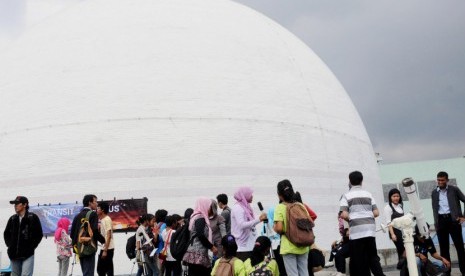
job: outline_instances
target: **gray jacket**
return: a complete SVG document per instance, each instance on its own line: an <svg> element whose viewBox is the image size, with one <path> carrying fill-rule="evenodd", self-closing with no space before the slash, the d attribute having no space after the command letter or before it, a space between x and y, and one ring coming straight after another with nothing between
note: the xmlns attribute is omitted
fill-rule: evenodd
<svg viewBox="0 0 465 276"><path fill-rule="evenodd" d="M447 194L448 201L451 217L454 222L457 218L463 216L462 210L461 209L461 205L460 201L465 202L465 196L457 186L447 185L448 189ZM432 204L434 220L436 226L438 222L439 199L439 192L437 188L432 191Z"/></svg>

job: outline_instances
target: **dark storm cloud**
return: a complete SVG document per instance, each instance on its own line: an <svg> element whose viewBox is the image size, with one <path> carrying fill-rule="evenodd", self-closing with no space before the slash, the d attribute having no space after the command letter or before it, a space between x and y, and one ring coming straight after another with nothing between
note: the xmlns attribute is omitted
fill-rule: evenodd
<svg viewBox="0 0 465 276"><path fill-rule="evenodd" d="M312 48L331 69L344 86L357 108L371 138L375 151L380 152L386 163L460 157L465 154L465 41L465 1L436 2L431 0L423 1L418 0L405 2L381 1L270 1L240 0L240 2L260 11L278 22L295 34Z"/></svg>

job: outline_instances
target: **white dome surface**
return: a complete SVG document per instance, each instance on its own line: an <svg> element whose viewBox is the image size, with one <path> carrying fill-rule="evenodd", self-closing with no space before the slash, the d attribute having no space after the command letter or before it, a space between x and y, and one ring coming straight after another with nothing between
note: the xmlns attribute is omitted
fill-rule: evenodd
<svg viewBox="0 0 465 276"><path fill-rule="evenodd" d="M347 190L348 173L353 170L361 170L365 177L364 186L373 193L381 209L383 204L377 165L369 138L356 110L344 89L323 62L302 42L275 22L244 6L225 0L96 0L80 2L32 28L0 55L0 184L2 191L0 197L1 227L14 210L7 202L19 194L27 195L31 204L81 201L84 194L94 192L100 199L148 197L149 213L161 208L182 214L200 196L216 197L219 193L227 193L234 205L233 194L237 187L247 185L254 189L254 201L261 201L266 209L277 203L276 183L287 177L318 215L315 230L318 244L325 250L338 235L336 218L340 195ZM39 245L36 256L36 275L48 275L56 271L52 238ZM129 273L132 265L124 254L126 235L116 234L115 270L117 274Z"/></svg>

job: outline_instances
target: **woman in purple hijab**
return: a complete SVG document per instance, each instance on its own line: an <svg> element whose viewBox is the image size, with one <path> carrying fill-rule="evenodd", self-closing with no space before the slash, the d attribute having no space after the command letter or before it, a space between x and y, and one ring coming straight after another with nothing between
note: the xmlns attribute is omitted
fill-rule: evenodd
<svg viewBox="0 0 465 276"><path fill-rule="evenodd" d="M243 261L244 261L250 257L258 234L256 230L256 225L267 218L266 213L262 213L258 218L255 218L253 211L250 205L253 199L253 190L248 187L241 187L234 193L234 198L236 202L231 209L231 234L235 237L238 246L237 257Z"/></svg>

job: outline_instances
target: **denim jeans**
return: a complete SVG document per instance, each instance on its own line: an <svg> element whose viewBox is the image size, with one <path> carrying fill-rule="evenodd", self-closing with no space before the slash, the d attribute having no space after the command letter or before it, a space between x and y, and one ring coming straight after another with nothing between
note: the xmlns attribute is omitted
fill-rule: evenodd
<svg viewBox="0 0 465 276"><path fill-rule="evenodd" d="M159 270L156 261L153 257L147 257L146 262L147 265L150 269L152 271L152 275L154 276L158 276L159 274Z"/></svg>
<svg viewBox="0 0 465 276"><path fill-rule="evenodd" d="M23 260L11 260L12 276L32 276L33 274L34 260L34 255L33 255L28 258Z"/></svg>
<svg viewBox="0 0 465 276"><path fill-rule="evenodd" d="M286 254L282 256L286 270L288 276L308 276L308 251L307 253L299 255L295 254Z"/></svg>
<svg viewBox="0 0 465 276"><path fill-rule="evenodd" d="M84 276L94 276L95 266L95 253L94 255L82 258L80 258L80 263L83 275Z"/></svg>
<svg viewBox="0 0 465 276"><path fill-rule="evenodd" d="M156 264L155 259L148 257L145 255L144 255L146 259L145 260L145 265L147 273L148 276L158 276L159 274L159 270ZM143 270L144 272L142 264L139 267L136 275L139 276L144 275Z"/></svg>
<svg viewBox="0 0 465 276"><path fill-rule="evenodd" d="M431 263L438 268L444 271L445 269L445 268L444 264L440 261L436 259L430 259ZM416 257L417 268L418 270L418 275L422 275L421 270L424 265L422 261L421 261L419 257Z"/></svg>

